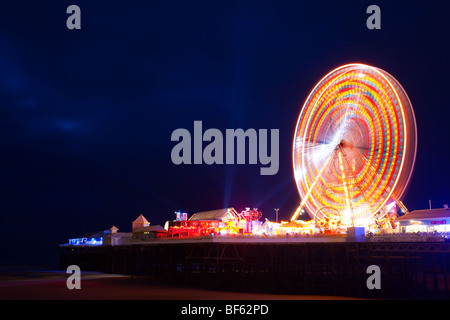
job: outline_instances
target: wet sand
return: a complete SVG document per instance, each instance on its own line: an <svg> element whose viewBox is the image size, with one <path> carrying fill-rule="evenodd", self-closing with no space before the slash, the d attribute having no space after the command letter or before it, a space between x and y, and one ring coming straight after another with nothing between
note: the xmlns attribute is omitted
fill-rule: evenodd
<svg viewBox="0 0 450 320"><path fill-rule="evenodd" d="M132 278L128 276L90 272L82 272L81 279L81 289L67 289L66 280L70 275L63 271L43 270L0 270L0 300L7 300L342 300L355 299L347 297L324 296L290 295L220 291L187 287L169 284L165 284L147 279Z"/></svg>

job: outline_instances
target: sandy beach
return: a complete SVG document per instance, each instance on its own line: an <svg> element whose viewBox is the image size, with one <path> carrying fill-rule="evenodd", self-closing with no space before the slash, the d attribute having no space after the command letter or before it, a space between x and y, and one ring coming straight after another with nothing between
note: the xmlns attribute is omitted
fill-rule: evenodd
<svg viewBox="0 0 450 320"><path fill-rule="evenodd" d="M67 278L71 276L63 271L19 269L0 269L0 300L7 300L330 300L353 299L348 297L290 295L220 291L187 287L164 283L144 278L133 278L129 276L113 274L106 274L94 272L81 272L81 289L75 289L69 290L66 285Z"/></svg>

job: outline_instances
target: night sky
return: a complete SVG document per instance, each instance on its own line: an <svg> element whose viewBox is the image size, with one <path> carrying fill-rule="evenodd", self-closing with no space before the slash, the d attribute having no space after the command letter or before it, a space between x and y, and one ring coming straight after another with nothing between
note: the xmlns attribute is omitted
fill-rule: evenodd
<svg viewBox="0 0 450 320"><path fill-rule="evenodd" d="M0 264L52 265L57 263L58 245L71 237L116 226L123 232L131 231L131 222L141 213L153 224L164 225L165 221L173 219L175 209L192 213L232 206L240 211L247 207L258 207L266 218L275 219L275 208L280 208L279 219L289 219L300 201L293 176L291 148L296 121L301 108L311 89L326 73L343 64L357 62L373 65L391 73L405 88L414 108L418 127L418 152L412 182L404 202L409 210L426 209L430 198L434 208L450 202L450 175L449 162L450 116L449 5L444 2L428 1L415 2L319 1L78 1L9 1L0 5L0 151ZM275 176L260 176L260 165L173 165L170 152L176 143L171 141L171 133L178 128L187 128L192 134L194 120L202 120L204 129L280 129L280 168ZM66 28L67 6L77 4L81 9L81 30L70 30ZM381 7L381 30L368 30L366 9L371 3Z"/></svg>

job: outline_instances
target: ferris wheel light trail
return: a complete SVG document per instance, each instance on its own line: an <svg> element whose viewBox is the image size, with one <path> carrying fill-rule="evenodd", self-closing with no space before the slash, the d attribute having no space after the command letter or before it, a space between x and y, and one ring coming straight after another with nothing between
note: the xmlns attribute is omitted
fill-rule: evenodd
<svg viewBox="0 0 450 320"><path fill-rule="evenodd" d="M315 186L322 174L331 158L331 156L326 160L326 164L324 165L311 186L308 191L301 203L300 205L295 212L291 219L291 221L293 221L297 219L299 214L300 214L301 210L305 204L305 203L309 196L311 191Z"/></svg>
<svg viewBox="0 0 450 320"><path fill-rule="evenodd" d="M297 187L302 200L291 220L295 220L303 206L313 219L319 211L322 216L328 214L343 216L351 225L371 223L378 212L385 213L385 206L389 199L399 202L410 179L415 160L417 145L417 137L415 116L407 94L395 78L383 70L363 64L348 64L335 69L322 78L312 90L304 104L297 122L293 148L293 165ZM321 208L333 208L325 210Z"/></svg>

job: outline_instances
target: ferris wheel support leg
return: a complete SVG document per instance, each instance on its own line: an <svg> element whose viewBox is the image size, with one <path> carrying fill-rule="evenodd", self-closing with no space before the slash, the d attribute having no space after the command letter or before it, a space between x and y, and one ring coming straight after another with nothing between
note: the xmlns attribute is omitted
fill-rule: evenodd
<svg viewBox="0 0 450 320"><path fill-rule="evenodd" d="M300 213L302 209L302 207L303 206L299 205L293 215L291 219L291 221L292 221L296 220Z"/></svg>
<svg viewBox="0 0 450 320"><path fill-rule="evenodd" d="M311 192L319 180L319 179L330 161L332 157L331 154L326 161L324 165L321 169L315 180L313 182L302 201L301 201L300 205L294 213L292 217L291 216L291 221L293 221L297 219L301 211L301 210L305 204L311 193Z"/></svg>
<svg viewBox="0 0 450 320"><path fill-rule="evenodd" d="M405 214L409 213L408 209L406 207L403 203L403 202L399 200L399 201L396 202L398 203L400 207L403 211Z"/></svg>

